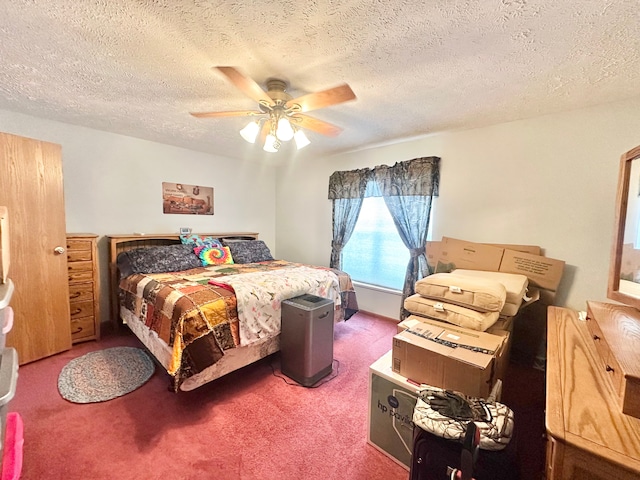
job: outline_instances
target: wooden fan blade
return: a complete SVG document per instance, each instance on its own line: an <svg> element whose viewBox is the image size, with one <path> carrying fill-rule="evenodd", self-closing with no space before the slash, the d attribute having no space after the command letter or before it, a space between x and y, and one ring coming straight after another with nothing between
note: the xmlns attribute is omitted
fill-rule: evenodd
<svg viewBox="0 0 640 480"><path fill-rule="evenodd" d="M213 67L218 70L223 74L239 89L248 96L258 102L263 101L267 102L269 104L273 104L273 100L268 95L255 81L239 72L236 68L227 66Z"/></svg>
<svg viewBox="0 0 640 480"><path fill-rule="evenodd" d="M259 111L244 110L240 111L231 111L209 112L189 112L192 116L200 118L227 117L244 116L248 116L263 115L263 112Z"/></svg>
<svg viewBox="0 0 640 480"><path fill-rule="evenodd" d="M297 98L288 101L286 106L290 107L295 104L299 104L301 113L345 102L357 98L349 85L345 84L333 88L318 92L307 94Z"/></svg>
<svg viewBox="0 0 640 480"><path fill-rule="evenodd" d="M266 138L269 133L271 129L271 121L267 120L262 127L260 131L259 137L259 141L260 145L264 145Z"/></svg>
<svg viewBox="0 0 640 480"><path fill-rule="evenodd" d="M321 120L302 114L297 114L290 117L294 120L293 125L308 129L324 135L334 137L340 134L343 129L337 126Z"/></svg>

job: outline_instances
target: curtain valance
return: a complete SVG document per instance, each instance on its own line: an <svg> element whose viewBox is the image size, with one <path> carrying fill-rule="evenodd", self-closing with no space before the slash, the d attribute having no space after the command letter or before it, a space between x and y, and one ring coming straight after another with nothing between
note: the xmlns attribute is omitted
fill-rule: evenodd
<svg viewBox="0 0 640 480"><path fill-rule="evenodd" d="M367 168L348 171L336 171L329 177L329 199L361 198L372 196L438 196L439 180L439 171L440 157L422 157L415 159L399 162L392 166L381 165L371 169ZM375 187L371 188L370 180L374 181Z"/></svg>

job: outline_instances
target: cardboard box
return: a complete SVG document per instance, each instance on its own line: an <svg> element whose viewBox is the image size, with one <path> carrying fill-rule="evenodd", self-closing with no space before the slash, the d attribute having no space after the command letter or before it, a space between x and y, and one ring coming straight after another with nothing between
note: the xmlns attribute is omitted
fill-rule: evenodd
<svg viewBox="0 0 640 480"><path fill-rule="evenodd" d="M538 246L530 245L506 244L497 244L491 243L487 245L489 245L505 249L507 249L530 254L535 255L543 255L542 248Z"/></svg>
<svg viewBox="0 0 640 480"><path fill-rule="evenodd" d="M369 381L368 435L367 442L406 469L409 470L413 443L413 412L418 396L419 387L405 378L393 372L391 366L393 353L389 351L370 366Z"/></svg>
<svg viewBox="0 0 640 480"><path fill-rule="evenodd" d="M9 240L8 211L7 207L0 206L0 284L4 284L7 280L9 265Z"/></svg>
<svg viewBox="0 0 640 480"><path fill-rule="evenodd" d="M555 292L561 279L564 268L565 262L560 260L506 248L486 244L470 242L447 237L443 237L439 250L438 258L435 262L436 270L451 271L457 268L492 271L508 273L522 274L527 276L531 285Z"/></svg>
<svg viewBox="0 0 640 480"><path fill-rule="evenodd" d="M502 330L497 328L493 328L486 332L489 333L503 337L504 341L502 349L496 357L494 371L492 381L492 386L495 386L496 381L501 379L504 384L507 374L507 372L510 361L511 343L511 332L507 330ZM498 401L500 400L500 396L494 399Z"/></svg>
<svg viewBox="0 0 640 480"><path fill-rule="evenodd" d="M393 356L392 371L412 381L461 392L473 396L485 398L489 396L501 362L505 361L504 355L508 345L510 336L497 335L466 329L445 323L412 315L397 328L410 327L393 336Z"/></svg>
<svg viewBox="0 0 640 480"><path fill-rule="evenodd" d="M499 271L504 249L490 245L443 237L440 247L439 257L437 259L435 272L448 272L457 268L474 270Z"/></svg>
<svg viewBox="0 0 640 480"><path fill-rule="evenodd" d="M425 248L425 254L430 272L435 273L435 268L440 254L442 243L441 241L427 241Z"/></svg>
<svg viewBox="0 0 640 480"><path fill-rule="evenodd" d="M426 244L426 254L427 262L432 272L435 271L438 259L439 259L443 243L442 241L428 241ZM485 245L527 253L535 255L542 255L542 251L541 247L533 245L505 244L486 243ZM456 268L462 268L461 266Z"/></svg>
<svg viewBox="0 0 640 480"><path fill-rule="evenodd" d="M493 334L497 331L499 332L506 331L510 333L513 331L514 320L515 316L500 316L497 322L486 330L487 333L491 333Z"/></svg>
<svg viewBox="0 0 640 480"><path fill-rule="evenodd" d="M486 333L502 337L504 338L502 347L495 358L493 373L491 384L494 385L496 380L500 379L504 382L510 359L511 341L514 321L513 323L514 316L500 317L498 321L491 327L487 329ZM466 329L428 318L413 315L398 323L397 329L398 333L415 327L423 322L438 326L438 325L451 330L458 330L472 336L477 332Z"/></svg>
<svg viewBox="0 0 640 480"><path fill-rule="evenodd" d="M522 274L528 277L530 284L547 290L556 291L562 277L565 262L563 261L541 256L505 249L499 269L500 272L509 273Z"/></svg>

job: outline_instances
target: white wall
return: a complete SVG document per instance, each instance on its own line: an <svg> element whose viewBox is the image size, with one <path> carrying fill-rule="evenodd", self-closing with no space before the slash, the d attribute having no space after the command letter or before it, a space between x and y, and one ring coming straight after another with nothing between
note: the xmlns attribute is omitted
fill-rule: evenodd
<svg viewBox="0 0 640 480"><path fill-rule="evenodd" d="M123 136L0 110L0 131L55 143L62 146L66 219L67 232L91 232L101 236L99 243L101 267L101 304L102 322L107 321L108 303L107 241L104 235L122 233L159 233L178 232L179 227L191 227L194 232L214 232L247 231L257 232L275 254L275 172L273 168L255 162L231 159ZM162 214L162 181L214 187L214 215L190 215Z"/></svg>
<svg viewBox="0 0 640 480"><path fill-rule="evenodd" d="M640 144L640 97L633 100L470 130L432 135L395 144L281 166L277 179L277 242L279 255L290 260L328 265L331 239L331 202L327 199L328 179L332 172L393 163L423 156L441 156L440 196L437 200L432 239L437 240L444 236L480 242L529 244L540 245L547 256L566 261L566 267L555 303L584 311L587 300L605 301L620 154ZM397 318L400 305L398 296L357 288L361 309Z"/></svg>
<svg viewBox="0 0 640 480"><path fill-rule="evenodd" d="M568 262L556 303L584 310L586 300L605 300L619 156L640 143L640 96L634 100L465 131L445 133L316 160L295 160L276 169L255 162L230 159L0 110L0 131L62 144L67 228L69 232L117 233L177 231L180 226L190 226L196 231L257 231L278 258L328 266L331 240L331 202L327 199L328 179L332 171L368 167L432 155L441 157L441 187L433 227L434 240L446 236L482 242L534 244L544 247L547 256ZM163 215L160 188L163 181L212 186L215 190L215 216ZM361 309L396 318L401 304L399 295L357 288ZM100 239L103 285L102 311L107 312L106 242Z"/></svg>

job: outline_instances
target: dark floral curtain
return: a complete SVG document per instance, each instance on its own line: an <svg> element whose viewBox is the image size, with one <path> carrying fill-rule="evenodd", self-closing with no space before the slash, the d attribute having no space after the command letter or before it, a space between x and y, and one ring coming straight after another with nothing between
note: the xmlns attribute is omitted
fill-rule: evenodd
<svg viewBox="0 0 640 480"><path fill-rule="evenodd" d="M362 198L370 196L383 196L402 241L411 253L403 285L402 306L405 298L415 293L415 282L428 273L425 248L433 197L438 196L440 157L422 157L402 162L399 162L392 166L381 165L371 169L364 169L345 172L334 172L330 178L329 198L333 200L333 232L331 266L340 265L340 255L342 248L347 242L355 226L362 202ZM406 316L405 310L401 306L400 319Z"/></svg>
<svg viewBox="0 0 640 480"><path fill-rule="evenodd" d="M415 282L428 274L425 250L433 197L438 195L439 181L439 157L426 157L397 163L393 167L383 166L374 168L374 178L381 195L384 199L392 217L400 237L410 253L410 258L407 267L403 289L400 316L400 320L405 319L404 300L415 293Z"/></svg>
<svg viewBox="0 0 640 480"><path fill-rule="evenodd" d="M368 168L350 171L334 172L329 179L329 199L333 199L333 234L330 264L331 268L341 269L341 253L344 246L352 235L359 215L366 189L371 172Z"/></svg>
<svg viewBox="0 0 640 480"><path fill-rule="evenodd" d="M345 199L333 199L333 234L330 264L331 268L341 269L341 255L343 248L351 237L357 221L364 198L347 198Z"/></svg>
<svg viewBox="0 0 640 480"><path fill-rule="evenodd" d="M385 196L384 200L391 214L400 237L410 253L410 257L405 276L402 293L402 305L404 304L404 299L414 294L416 281L427 275L427 262L425 252L432 200L432 196ZM403 320L405 316L405 309L401 306L400 319Z"/></svg>

